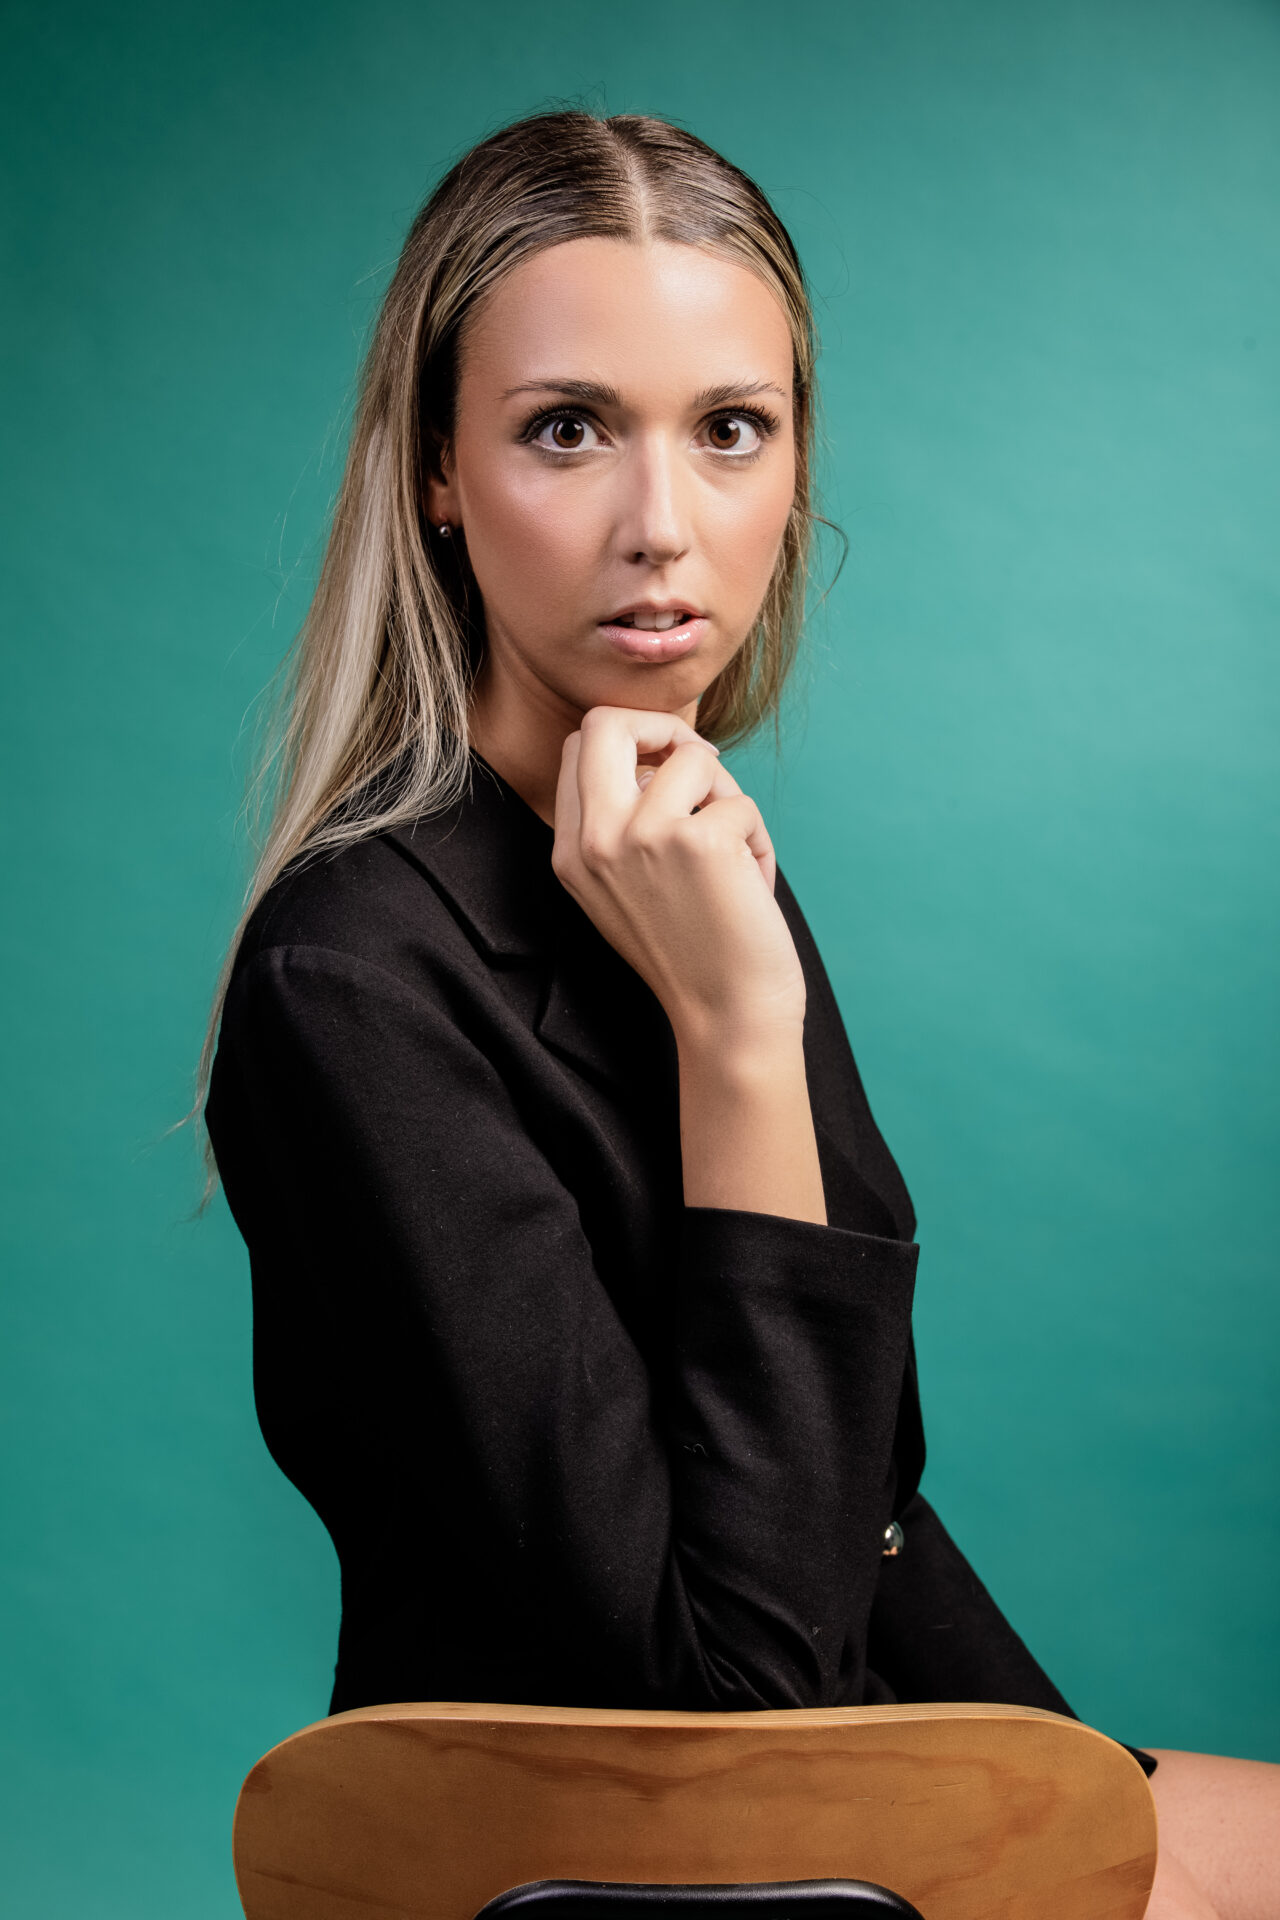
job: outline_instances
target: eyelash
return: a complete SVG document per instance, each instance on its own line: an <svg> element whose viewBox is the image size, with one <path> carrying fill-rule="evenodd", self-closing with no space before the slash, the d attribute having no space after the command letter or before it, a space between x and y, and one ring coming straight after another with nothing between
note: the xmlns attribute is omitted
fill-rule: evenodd
<svg viewBox="0 0 1280 1920"><path fill-rule="evenodd" d="M763 443L779 431L780 421L776 415L762 407L745 405L740 407L720 409L708 416L705 425L709 426L720 420L748 419L758 428ZM532 443L541 429L550 422L561 419L586 420L595 425L599 424L589 409L562 406L539 410L524 423L519 435L520 443ZM758 458L763 449L762 445L743 455L726 449L711 449L736 464L747 464ZM563 457L584 449L547 449L542 449Z"/></svg>

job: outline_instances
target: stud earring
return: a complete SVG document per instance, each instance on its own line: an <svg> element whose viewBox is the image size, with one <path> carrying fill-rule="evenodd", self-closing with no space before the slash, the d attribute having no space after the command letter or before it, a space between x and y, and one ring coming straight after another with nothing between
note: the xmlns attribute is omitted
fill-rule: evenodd
<svg viewBox="0 0 1280 1920"><path fill-rule="evenodd" d="M441 538L448 539L452 537L452 529L449 523L440 523L437 530Z"/></svg>

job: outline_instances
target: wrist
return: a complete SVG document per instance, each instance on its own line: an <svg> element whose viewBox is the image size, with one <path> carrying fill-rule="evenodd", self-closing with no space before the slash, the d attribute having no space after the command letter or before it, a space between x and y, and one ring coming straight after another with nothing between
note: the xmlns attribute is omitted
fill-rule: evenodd
<svg viewBox="0 0 1280 1920"><path fill-rule="evenodd" d="M671 1020L681 1070L749 1084L798 1065L803 1066L804 1017L802 1013L774 1018L750 1017L722 1018L687 1016Z"/></svg>
<svg viewBox="0 0 1280 1920"><path fill-rule="evenodd" d="M755 1105L772 1100L787 1090L806 1086L804 1066L804 1022L795 1021L786 1025L691 1031L684 1029L675 1035L680 1088L699 1092L699 1098Z"/></svg>
<svg viewBox="0 0 1280 1920"><path fill-rule="evenodd" d="M776 1214L826 1224L825 1198L808 1092L801 1022L782 1028L740 1030L695 1043L678 1041L681 1145L685 1204Z"/></svg>

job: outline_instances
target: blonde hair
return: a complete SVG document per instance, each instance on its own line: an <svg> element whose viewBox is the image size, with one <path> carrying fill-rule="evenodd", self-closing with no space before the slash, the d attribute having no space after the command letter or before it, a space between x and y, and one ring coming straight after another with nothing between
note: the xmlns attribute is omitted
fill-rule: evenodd
<svg viewBox="0 0 1280 1920"><path fill-rule="evenodd" d="M720 746L742 741L776 712L799 643L810 541L816 339L810 300L796 248L766 197L748 176L689 132L657 118L566 110L543 113L505 127L474 147L446 174L414 219L383 302L361 372L347 458L315 595L281 670L281 691L251 785L251 817L270 820L216 986L197 1073L195 1104L179 1125L203 1112L223 1005L241 936L257 904L286 866L450 806L468 786L468 695L484 654L483 612L461 541L434 538L426 518L426 485L452 435L459 347L468 319L504 276L537 251L583 236L679 242L731 257L761 276L782 302L793 340L796 491L775 570L750 636L699 701L698 730ZM204 1207L217 1182L216 1163L206 1134Z"/></svg>

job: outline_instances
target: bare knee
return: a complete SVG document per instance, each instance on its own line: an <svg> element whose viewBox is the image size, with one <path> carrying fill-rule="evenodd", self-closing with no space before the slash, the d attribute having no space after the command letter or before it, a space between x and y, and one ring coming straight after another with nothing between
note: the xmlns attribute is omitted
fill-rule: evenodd
<svg viewBox="0 0 1280 1920"><path fill-rule="evenodd" d="M1161 1847L1158 1857L1156 1875L1148 1905L1145 1911L1145 1920L1225 1920L1219 1910L1181 1861L1166 1848Z"/></svg>
<svg viewBox="0 0 1280 1920"><path fill-rule="evenodd" d="M1159 1763L1151 1782L1159 1826L1160 1849L1156 1876L1146 1920L1280 1920L1280 1764L1152 1748Z"/></svg>

